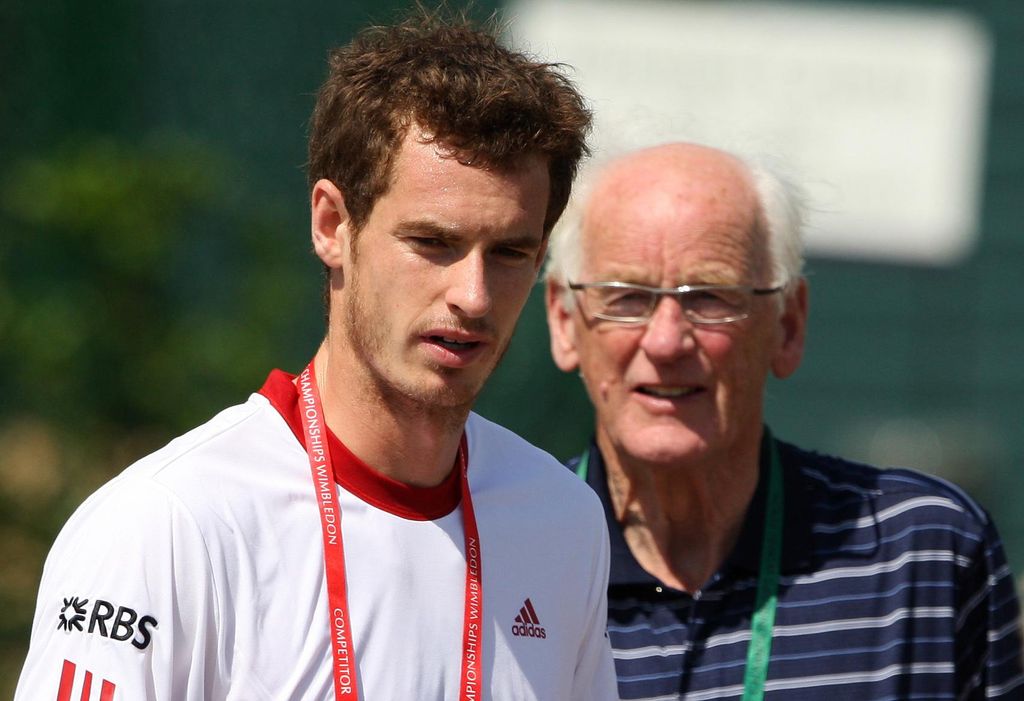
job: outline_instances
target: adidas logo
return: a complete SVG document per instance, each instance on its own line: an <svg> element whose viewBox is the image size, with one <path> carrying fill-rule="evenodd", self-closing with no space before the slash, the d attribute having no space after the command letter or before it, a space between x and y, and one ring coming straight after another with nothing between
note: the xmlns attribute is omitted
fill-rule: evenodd
<svg viewBox="0 0 1024 701"><path fill-rule="evenodd" d="M513 635L519 637L546 638L546 631L541 625L535 610L529 598L527 598L519 614L514 618L515 622L512 628Z"/></svg>

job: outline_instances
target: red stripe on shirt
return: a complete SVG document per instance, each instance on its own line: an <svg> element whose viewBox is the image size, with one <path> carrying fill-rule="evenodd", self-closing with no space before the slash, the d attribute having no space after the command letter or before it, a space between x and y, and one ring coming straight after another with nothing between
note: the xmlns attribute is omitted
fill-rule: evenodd
<svg viewBox="0 0 1024 701"><path fill-rule="evenodd" d="M71 693L75 675L76 665L68 660L64 659L62 670L56 701L71 701Z"/></svg>
<svg viewBox="0 0 1024 701"><path fill-rule="evenodd" d="M90 701L91 690L92 674L90 671L86 671L82 689L81 697L81 701Z"/></svg>

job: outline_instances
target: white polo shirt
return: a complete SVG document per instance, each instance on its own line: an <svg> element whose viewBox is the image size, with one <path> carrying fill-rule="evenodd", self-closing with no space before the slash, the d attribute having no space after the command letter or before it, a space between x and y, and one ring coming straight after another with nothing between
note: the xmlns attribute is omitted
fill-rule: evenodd
<svg viewBox="0 0 1024 701"><path fill-rule="evenodd" d="M16 701L88 699L186 701L332 700L331 649L319 514L298 418L296 392L290 376L276 370L259 393L135 464L90 497L66 523L47 560L39 593L30 649L15 697ZM613 666L605 632L608 547L603 512L592 490L553 459L508 431L474 414L467 423L468 475L482 548L484 699L596 700L617 698ZM364 465L331 435L331 449L338 476L351 622L360 690L363 699L458 699L466 568L457 471L440 486L422 489L395 482Z"/></svg>

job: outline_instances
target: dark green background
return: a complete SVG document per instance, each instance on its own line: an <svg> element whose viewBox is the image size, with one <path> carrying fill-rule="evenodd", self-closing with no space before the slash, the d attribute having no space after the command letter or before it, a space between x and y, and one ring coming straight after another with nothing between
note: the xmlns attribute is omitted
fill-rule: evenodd
<svg viewBox="0 0 1024 701"><path fill-rule="evenodd" d="M387 21L404 2L328 3L297 7L287 3L153 0L147 3L4 0L0 7L0 363L0 612L0 696L10 695L23 658L42 559L58 528L84 496L136 458L258 387L271 366L297 371L312 353L322 332L319 266L309 250L307 196L303 170L306 122L328 50L369 20ZM1020 298L1024 252L1024 17L1018 0L915 3L919 5L970 10L996 38L980 244L964 264L942 269L811 259L811 331L804 365L793 379L770 385L767 414L777 434L809 447L915 466L956 478L997 516L1015 572L1024 572L1024 511L1016 505L1024 490L1021 400L1024 396L1024 303ZM509 355L480 400L478 410L564 458L577 451L589 436L591 415L577 377L559 373L550 362L539 287L532 296ZM890 444L878 444L879 427L902 429ZM477 1L475 14L486 15L496 3Z"/></svg>

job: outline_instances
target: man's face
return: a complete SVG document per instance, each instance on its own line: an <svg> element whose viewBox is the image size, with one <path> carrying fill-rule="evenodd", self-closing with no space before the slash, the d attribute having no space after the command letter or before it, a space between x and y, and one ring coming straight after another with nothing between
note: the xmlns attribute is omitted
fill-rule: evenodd
<svg viewBox="0 0 1024 701"><path fill-rule="evenodd" d="M687 320L677 298L662 297L647 325L627 325L589 319L578 305L566 309L559 291L549 288L548 300L553 352L562 370L580 369L596 411L599 441L606 447L647 463L669 463L687 459L732 454L756 441L761 431L763 386L770 371L783 375L794 370L803 336L802 302L787 302L788 312L779 313L780 296L754 297L748 318L725 324L696 325ZM773 285L765 243L756 229L756 198L739 165L718 152L664 153L654 150L615 166L598 184L589 201L583 224L583 267L578 282L619 281L662 287L701 284L728 284L767 287Z"/></svg>
<svg viewBox="0 0 1024 701"><path fill-rule="evenodd" d="M545 245L543 228L548 198L548 172L543 158L526 156L513 170L495 170L462 164L440 145L424 142L421 131L413 126L396 156L390 189L379 198L363 228L358 233L342 267L343 280L332 296L332 323L345 338L345 363L380 396L436 407L466 407L472 403L503 354L536 275Z"/></svg>

